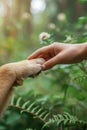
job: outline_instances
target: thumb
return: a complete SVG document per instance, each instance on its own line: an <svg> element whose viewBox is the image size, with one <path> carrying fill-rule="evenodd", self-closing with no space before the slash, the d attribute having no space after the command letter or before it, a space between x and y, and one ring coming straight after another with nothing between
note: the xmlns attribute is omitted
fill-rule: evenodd
<svg viewBox="0 0 87 130"><path fill-rule="evenodd" d="M42 70L47 70L58 64L63 64L65 59L67 58L65 58L66 56L65 52L62 53L61 51L61 53L52 58L44 63L42 66Z"/></svg>
<svg viewBox="0 0 87 130"><path fill-rule="evenodd" d="M56 65L58 62L58 60L56 56L53 58L52 58L44 63L42 66L42 70L44 71L49 69Z"/></svg>

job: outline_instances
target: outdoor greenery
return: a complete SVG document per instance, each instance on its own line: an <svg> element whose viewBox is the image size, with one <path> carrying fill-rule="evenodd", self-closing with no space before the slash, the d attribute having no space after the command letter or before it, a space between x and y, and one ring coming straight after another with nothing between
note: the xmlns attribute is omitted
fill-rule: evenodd
<svg viewBox="0 0 87 130"><path fill-rule="evenodd" d="M14 88L14 94L12 97L11 102L8 108L5 112L3 116L0 120L0 130L16 130L14 129L21 130L87 130L87 87L87 60L77 64L67 65L56 65L51 69L47 71L42 72L40 75L33 79L32 78L26 79L21 87ZM25 59L38 48L51 44L54 42L59 42L73 44L78 43L82 43L87 41L87 0L0 0L0 65L10 62L19 61ZM49 33L49 38L41 40L38 36L43 32Z"/></svg>

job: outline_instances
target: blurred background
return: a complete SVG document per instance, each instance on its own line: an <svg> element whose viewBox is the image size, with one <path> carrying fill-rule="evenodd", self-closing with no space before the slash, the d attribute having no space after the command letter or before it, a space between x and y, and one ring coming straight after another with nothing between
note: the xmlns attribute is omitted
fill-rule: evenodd
<svg viewBox="0 0 87 130"><path fill-rule="evenodd" d="M47 32L53 36L53 41L68 43L70 44L86 42L87 40L87 0L0 0L0 65L10 62L19 61L24 59L27 57L37 49L43 46L50 44L51 43L41 43L39 39L39 35L43 32ZM79 64L73 65L62 65L56 66L50 70L42 73L37 78L33 79L29 79L25 80L23 85L19 88L15 88L15 95L21 96L25 99L31 99L35 100L39 103L45 108L55 113L60 112L66 111L78 116L80 119L87 120L87 117L83 115L87 114L87 87L86 89L87 83L86 79L87 69L87 62ZM21 117L19 112L10 108L6 112L0 124L0 130L13 130L16 128L19 130L26 130L26 128L33 128L37 130L40 130L41 126L41 122L38 121L40 125L35 120L35 128L32 122L32 115L26 115L26 114ZM29 125L29 121L30 123L32 125Z"/></svg>
<svg viewBox="0 0 87 130"><path fill-rule="evenodd" d="M75 22L76 21L77 21L80 16L86 15L87 5L79 0L74 1L72 0L54 0L56 1L48 0L4 0L0 0L0 64L2 64L11 61L15 61L20 60L25 58L30 54L36 49L39 48L40 45L39 38L38 38L40 33L45 31L46 32L47 32L49 28L52 31L56 30L57 32L56 34L58 38L58 40L64 41L66 38L65 36L61 36L60 34L62 30L66 36L68 35L68 31L69 29L73 31L73 26ZM87 25L85 25L86 30L87 29ZM65 29L66 27L66 31Z"/></svg>

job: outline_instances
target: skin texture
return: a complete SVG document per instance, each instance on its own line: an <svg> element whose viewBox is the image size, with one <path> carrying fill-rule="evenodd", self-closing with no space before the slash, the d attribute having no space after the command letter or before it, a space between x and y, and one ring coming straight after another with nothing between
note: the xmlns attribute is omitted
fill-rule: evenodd
<svg viewBox="0 0 87 130"><path fill-rule="evenodd" d="M42 64L42 69L45 70L47 70L58 64L71 64L78 63L86 59L87 59L87 43L79 44L71 44L57 43L53 43L53 44L43 47L37 50L31 55L26 59L30 59L28 60L40 57L45 59L45 61L43 65Z"/></svg>
<svg viewBox="0 0 87 130"><path fill-rule="evenodd" d="M40 66L44 63L44 59L40 58L36 59L30 60L26 60L19 62L12 63L6 64L0 67L0 115L1 115L3 111L6 107L8 103L9 99L11 96L13 91L13 87L16 86L22 85L24 79L28 77L35 77L40 71L41 73L42 67Z"/></svg>

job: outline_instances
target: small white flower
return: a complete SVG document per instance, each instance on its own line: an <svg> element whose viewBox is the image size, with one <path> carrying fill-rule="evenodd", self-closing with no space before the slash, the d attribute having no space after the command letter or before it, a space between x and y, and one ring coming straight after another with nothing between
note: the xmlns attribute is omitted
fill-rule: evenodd
<svg viewBox="0 0 87 130"><path fill-rule="evenodd" d="M61 21L65 21L66 19L66 15L63 13L59 13L57 17L58 20Z"/></svg>
<svg viewBox="0 0 87 130"><path fill-rule="evenodd" d="M71 36L68 36L66 40L68 41L72 40Z"/></svg>
<svg viewBox="0 0 87 130"><path fill-rule="evenodd" d="M48 39L49 37L50 39L50 34L47 33L47 32L43 32L39 35L39 39L42 41L44 41Z"/></svg>
<svg viewBox="0 0 87 130"><path fill-rule="evenodd" d="M66 40L64 41L69 42L73 40L74 39L70 36L66 36Z"/></svg>

